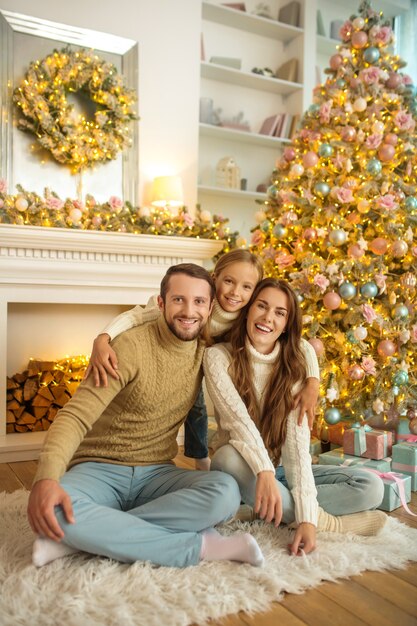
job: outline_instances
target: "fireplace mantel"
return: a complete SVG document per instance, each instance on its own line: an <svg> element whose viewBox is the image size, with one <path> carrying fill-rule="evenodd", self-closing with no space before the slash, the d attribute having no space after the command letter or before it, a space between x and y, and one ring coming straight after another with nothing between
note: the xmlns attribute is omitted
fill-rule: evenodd
<svg viewBox="0 0 417 626"><path fill-rule="evenodd" d="M176 263L191 262L201 265L220 251L224 242L215 240L149 235L141 235L0 224L0 354L4 356L0 361L0 462L36 459L45 433L30 433L6 434L6 380L7 368L6 359L8 340L8 303L110 304L129 305L133 303L144 303L158 290L159 284L168 267Z"/></svg>

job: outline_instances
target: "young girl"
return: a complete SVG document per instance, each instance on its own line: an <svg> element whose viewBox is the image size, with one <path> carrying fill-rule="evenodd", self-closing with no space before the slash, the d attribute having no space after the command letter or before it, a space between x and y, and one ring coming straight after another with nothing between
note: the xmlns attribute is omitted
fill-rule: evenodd
<svg viewBox="0 0 417 626"><path fill-rule="evenodd" d="M211 468L230 473L238 482L243 500L266 522L296 524L297 528L291 548L292 554L299 554L301 547L306 554L314 549L316 529L370 535L375 534L385 524L386 516L380 511L357 512L377 507L383 498L383 484L379 477L362 469L312 465L309 452L310 432L305 418L300 426L298 412L294 410L293 398L308 376L319 377L317 360L313 348L301 338L301 316L296 296L286 282L268 278L258 284L249 302L229 334L229 343L218 344L205 350L204 367L207 386L215 407L219 430L219 445L212 459Z"/></svg>
<svg viewBox="0 0 417 626"><path fill-rule="evenodd" d="M248 302L258 282L262 279L263 269L259 259L247 250L237 249L229 252L220 258L216 264L213 273L216 286L216 296L209 324L209 333L212 338L220 336L229 329L239 316L242 309ZM133 327L155 319L160 315L156 302L156 296L152 296L145 309L139 305L115 318L94 341L90 362L85 377L92 373L96 386L107 385L107 373L117 379L117 357L109 342L121 333ZM201 389L195 404L188 415L185 425L185 441L184 452L186 456L196 459L196 469L208 470L210 466L207 441L207 414L202 390ZM317 380L312 377L295 401L300 408L300 417L307 411L312 422L318 391Z"/></svg>

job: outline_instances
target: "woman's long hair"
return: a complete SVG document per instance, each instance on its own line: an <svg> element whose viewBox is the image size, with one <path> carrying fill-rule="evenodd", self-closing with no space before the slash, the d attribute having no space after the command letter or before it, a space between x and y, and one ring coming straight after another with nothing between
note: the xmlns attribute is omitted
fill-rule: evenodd
<svg viewBox="0 0 417 626"><path fill-rule="evenodd" d="M300 346L302 325L301 320L301 313L295 293L286 281L269 278L264 278L256 287L249 302L243 310L244 314L240 316L231 330L228 337L232 347L232 362L229 368L229 372L236 388L245 404L250 415L257 426L273 461L278 464L281 454L281 448L285 440L286 432L287 418L293 407L293 386L298 382L304 383L306 378L306 370L305 359ZM267 288L274 288L286 294L288 298L288 306L287 321L285 329L278 339L280 350L265 389L265 396L261 412L252 383L253 373L250 358L245 347L247 332L246 328L248 311L258 298L261 292Z"/></svg>

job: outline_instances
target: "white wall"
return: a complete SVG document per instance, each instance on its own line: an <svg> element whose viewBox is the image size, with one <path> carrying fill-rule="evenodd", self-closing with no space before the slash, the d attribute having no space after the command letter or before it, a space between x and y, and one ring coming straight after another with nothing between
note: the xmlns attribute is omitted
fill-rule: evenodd
<svg viewBox="0 0 417 626"><path fill-rule="evenodd" d="M168 174L180 174L183 180L185 204L194 211L196 196L198 145L199 61L200 57L201 0L96 0L77 0L63 1L39 0L35 3L31 0L1 0L1 9L80 27L101 31L136 40L139 44L139 83L138 87L140 120L139 125L139 196L141 206L150 200L150 187L154 176Z"/></svg>

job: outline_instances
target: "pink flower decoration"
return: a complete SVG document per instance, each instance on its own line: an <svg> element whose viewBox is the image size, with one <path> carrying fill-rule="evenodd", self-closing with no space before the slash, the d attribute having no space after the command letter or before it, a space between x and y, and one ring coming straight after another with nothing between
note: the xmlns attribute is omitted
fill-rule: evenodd
<svg viewBox="0 0 417 626"><path fill-rule="evenodd" d="M413 343L417 343L417 324L414 324L411 329L411 342Z"/></svg>
<svg viewBox="0 0 417 626"><path fill-rule="evenodd" d="M313 283L317 286L318 286L322 294L325 292L330 282L327 278L327 277L322 274L317 274L314 276Z"/></svg>
<svg viewBox="0 0 417 626"><path fill-rule="evenodd" d="M348 19L341 27L339 31L339 34L343 41L347 42L350 38L352 33L352 22Z"/></svg>
<svg viewBox="0 0 417 626"><path fill-rule="evenodd" d="M184 222L188 227L192 227L194 225L194 221L193 217L189 214L188 213L184 213L183 216Z"/></svg>
<svg viewBox="0 0 417 626"><path fill-rule="evenodd" d="M116 196L111 196L109 199L109 204L112 210L120 210L123 206L123 200Z"/></svg>
<svg viewBox="0 0 417 626"><path fill-rule="evenodd" d="M336 187L334 190L334 194L339 202L343 203L344 204L350 203L353 201L353 197L352 190L344 187Z"/></svg>
<svg viewBox="0 0 417 626"><path fill-rule="evenodd" d="M398 208L398 204L396 200L396 197L392 194L386 194L386 195L378 197L376 201L376 207L384 209L388 211L391 210Z"/></svg>
<svg viewBox="0 0 417 626"><path fill-rule="evenodd" d="M372 33L372 37L375 42L381 45L385 45L389 43L392 37L392 29L388 26L384 26L380 27L376 27L375 31Z"/></svg>
<svg viewBox="0 0 417 626"><path fill-rule="evenodd" d="M290 222L293 222L297 221L297 214L293 211L287 211L287 212L283 214L281 218L281 223L284 225L288 225L292 223Z"/></svg>
<svg viewBox="0 0 417 626"><path fill-rule="evenodd" d="M285 252L280 252L276 255L274 260L279 269L283 269L290 266L294 264L295 260L294 256Z"/></svg>
<svg viewBox="0 0 417 626"><path fill-rule="evenodd" d="M264 242L265 236L260 230L257 230L253 232L251 239L251 243L254 245L258 246L262 244Z"/></svg>
<svg viewBox="0 0 417 626"><path fill-rule="evenodd" d="M402 74L402 80L404 85L408 85L413 84L413 79L408 74L404 74L403 76Z"/></svg>
<svg viewBox="0 0 417 626"><path fill-rule="evenodd" d="M378 133L374 133L376 134L369 135L366 140L365 143L366 147L370 149L377 149L380 145L382 141L383 137L383 135Z"/></svg>
<svg viewBox="0 0 417 626"><path fill-rule="evenodd" d="M333 101L329 100L322 104L319 111L320 121L322 123L329 123L330 119L330 114L332 106L332 102Z"/></svg>
<svg viewBox="0 0 417 626"><path fill-rule="evenodd" d="M361 365L362 369L364 370L366 374L375 375L376 375L376 364L375 360L371 357L363 357Z"/></svg>
<svg viewBox="0 0 417 626"><path fill-rule="evenodd" d="M0 193L7 193L7 181L4 179L0 179Z"/></svg>
<svg viewBox="0 0 417 626"><path fill-rule="evenodd" d="M54 196L50 196L50 197L46 199L46 205L49 209L54 210L59 210L63 208L64 204L64 203L61 199L57 198Z"/></svg>
<svg viewBox="0 0 417 626"><path fill-rule="evenodd" d="M367 323L372 324L375 319L377 318L377 314L371 306L367 304L363 304L362 307L362 312L363 316L367 322Z"/></svg>
<svg viewBox="0 0 417 626"><path fill-rule="evenodd" d="M381 294L385 292L386 288L386 280L387 276L379 273L376 273L374 277L375 282L379 289L379 294Z"/></svg>
<svg viewBox="0 0 417 626"><path fill-rule="evenodd" d="M82 211L86 210L85 209L85 206L83 202L79 200L75 199L77 200L73 200L72 204L73 202L74 207L79 209Z"/></svg>
<svg viewBox="0 0 417 626"><path fill-rule="evenodd" d="M365 84L371 85L372 84L378 83L380 76L380 71L378 67L371 66L371 67L365 69L360 72L360 76Z"/></svg>
<svg viewBox="0 0 417 626"><path fill-rule="evenodd" d="M411 114L409 114L402 110L401 110L395 115L394 119L395 123L399 130L410 131L414 130L415 126L415 122Z"/></svg>

